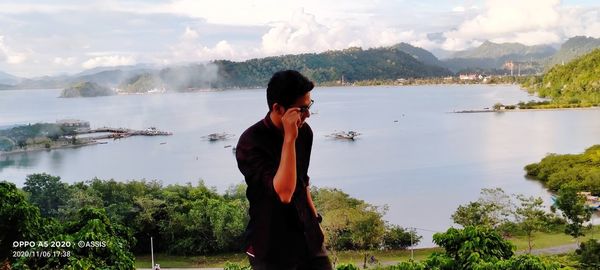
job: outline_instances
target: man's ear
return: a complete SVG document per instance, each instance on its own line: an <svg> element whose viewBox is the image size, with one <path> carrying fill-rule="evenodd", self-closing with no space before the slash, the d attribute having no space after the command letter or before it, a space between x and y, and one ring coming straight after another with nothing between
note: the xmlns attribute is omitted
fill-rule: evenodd
<svg viewBox="0 0 600 270"><path fill-rule="evenodd" d="M279 104L278 103L274 103L272 106L272 111L282 115L285 113L285 108Z"/></svg>

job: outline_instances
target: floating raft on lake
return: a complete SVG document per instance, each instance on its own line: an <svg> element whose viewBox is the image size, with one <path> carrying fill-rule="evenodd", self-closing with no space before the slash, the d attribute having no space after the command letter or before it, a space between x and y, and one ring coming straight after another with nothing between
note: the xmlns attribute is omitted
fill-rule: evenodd
<svg viewBox="0 0 600 270"><path fill-rule="evenodd" d="M202 136L202 138L206 139L212 142L221 140L225 140L234 137L232 136L236 136L233 134L229 134L224 132L222 133L215 133L209 134L205 136Z"/></svg>
<svg viewBox="0 0 600 270"><path fill-rule="evenodd" d="M340 132L335 132L329 135L327 135L327 137L331 137L335 139L354 140L358 136L362 134L355 131L347 131L349 132L342 131L338 131Z"/></svg>
<svg viewBox="0 0 600 270"><path fill-rule="evenodd" d="M132 136L169 136L173 134L171 132L161 131L154 127L152 127L142 130L137 130L122 128L118 128L102 127L102 128L86 130L77 132L76 135L90 134L95 133L109 133L101 135L88 138L93 140L108 139L117 139L124 138Z"/></svg>

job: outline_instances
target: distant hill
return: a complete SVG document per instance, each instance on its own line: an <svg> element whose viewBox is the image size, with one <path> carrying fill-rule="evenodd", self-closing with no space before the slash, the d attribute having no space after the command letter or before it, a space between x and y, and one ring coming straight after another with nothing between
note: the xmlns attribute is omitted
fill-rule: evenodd
<svg viewBox="0 0 600 270"><path fill-rule="evenodd" d="M553 47L546 45L527 46L519 43L495 43L488 41L486 41L478 47L463 51L456 52L453 56L453 58L499 58L507 56L530 57L539 58L548 56L553 54L557 51Z"/></svg>
<svg viewBox="0 0 600 270"><path fill-rule="evenodd" d="M20 78L16 76L0 71L0 84L5 85L13 85L17 84L20 80Z"/></svg>
<svg viewBox="0 0 600 270"><path fill-rule="evenodd" d="M315 54L289 55L248 60L243 62L235 62L223 60L214 62L219 68L219 77L218 86L223 87L249 87L266 85L271 75L276 71L284 69L296 69L318 83L332 82L339 81L343 76L345 82L349 82L365 80L394 80L400 78L417 78L443 76L453 74L448 70L442 67L427 65L397 47L391 47L377 48L364 50L360 48L352 48ZM416 50L417 57L425 57L426 53ZM427 61L432 60L427 57ZM399 46L405 48L407 46Z"/></svg>
<svg viewBox="0 0 600 270"><path fill-rule="evenodd" d="M511 61L516 64L518 69L520 67L523 74L539 73L543 70L543 66L540 61L552 55L557 51L553 47L546 45L527 46L519 43L495 43L486 41L478 47L463 51L456 52L450 58L443 61L446 67L455 72L474 70L495 73L501 72L506 73L504 66L507 61Z"/></svg>
<svg viewBox="0 0 600 270"><path fill-rule="evenodd" d="M435 56L430 52L424 49L417 47L411 45L406 43L400 43L390 47L394 49L397 49L410 55L419 61L426 65L443 67L444 63L442 62Z"/></svg>
<svg viewBox="0 0 600 270"><path fill-rule="evenodd" d="M433 55L425 50L405 44L390 47L370 49L352 48L315 54L288 55L247 60L242 62L235 62L227 60L219 60L206 64L195 64L184 66L169 67L156 72L143 74L130 78L119 86L120 91L131 92L145 92L155 89L166 89L172 91L186 91L196 89L221 88L264 87L274 72L285 69L294 69L298 70L317 83L329 83L338 81L351 82L365 80L394 80L400 78L415 78L445 76L453 74L448 70L433 64L441 63Z"/></svg>
<svg viewBox="0 0 600 270"><path fill-rule="evenodd" d="M66 98L83 97L94 97L114 95L116 94L114 91L107 87L99 85L93 82L79 82L67 88L62 91L60 97Z"/></svg>
<svg viewBox="0 0 600 270"><path fill-rule="evenodd" d="M150 64L146 64L142 63L142 64L131 65L109 66L102 66L96 67L89 69L87 69L75 74L72 75L75 77L79 77L89 75L97 74L106 71L112 71L116 70L127 71L146 70L153 69L153 70L160 69L157 65Z"/></svg>
<svg viewBox="0 0 600 270"><path fill-rule="evenodd" d="M164 89L172 91L185 91L197 89L212 88L264 87L274 72L284 69L295 69L300 71L317 83L329 83L339 81L350 82L364 80L394 80L400 78L416 78L446 76L452 74L448 69L441 67L442 63L431 53L423 49L404 43L389 47L377 48L364 50L360 48L352 48L315 54L288 55L247 60L242 62L235 62L227 60L219 60L206 64L193 64L167 67L159 70L148 64L131 66L111 67L99 67L69 76L44 77L32 79L24 79L21 83L11 88L24 89L67 88L73 84L83 81L110 87L118 87L119 91L141 93L159 89Z"/></svg>
<svg viewBox="0 0 600 270"><path fill-rule="evenodd" d="M578 36L571 38L561 45L560 49L552 56L548 60L546 66L548 69L557 64L567 63L576 58L583 55L588 53L597 48L600 48L600 38L587 37L581 36Z"/></svg>
<svg viewBox="0 0 600 270"><path fill-rule="evenodd" d="M83 81L94 82L98 84L103 85L110 87L115 87L121 84L124 80L147 73L151 72L155 72L156 70L146 68L134 69L129 69L121 70L120 67L115 67L111 70L104 70L97 73L82 75L76 77L76 81Z"/></svg>
<svg viewBox="0 0 600 270"><path fill-rule="evenodd" d="M564 65L556 65L545 74L542 81L535 90L537 91L540 97L547 97L552 98L553 103L568 104L576 104L582 106L600 106L600 48L599 48Z"/></svg>

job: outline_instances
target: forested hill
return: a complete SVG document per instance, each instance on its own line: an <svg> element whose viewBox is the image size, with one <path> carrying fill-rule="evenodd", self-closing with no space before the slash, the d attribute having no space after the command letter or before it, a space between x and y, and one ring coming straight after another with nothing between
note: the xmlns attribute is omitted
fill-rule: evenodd
<svg viewBox="0 0 600 270"><path fill-rule="evenodd" d="M581 106L600 106L600 49L595 49L594 51L564 65L556 65L545 74L542 81L535 90L538 92L541 97L547 97L552 98L554 103L569 104L577 104Z"/></svg>
<svg viewBox="0 0 600 270"><path fill-rule="evenodd" d="M486 41L478 47L463 51L458 52L453 55L453 58L498 58L506 56L514 56L528 58L530 57L537 58L545 57L556 52L551 46L545 45L528 46L518 43L495 43L488 41Z"/></svg>
<svg viewBox="0 0 600 270"><path fill-rule="evenodd" d="M316 54L289 55L248 60L243 62L236 62L221 60L213 62L219 67L219 79L218 86L223 87L242 87L263 86L267 84L268 80L275 71L286 69L294 69L298 70L317 83L340 81L343 77L346 82L365 80L392 80L400 78L430 77L451 75L450 70L437 66L427 65L396 47L387 47L364 50L360 48L352 48L336 51L332 51Z"/></svg>
<svg viewBox="0 0 600 270"><path fill-rule="evenodd" d="M547 65L548 69L549 68L555 65L560 64L567 63L578 57L588 53L595 49L600 48L600 38L587 37L583 36L577 36L572 38L571 38L561 45L560 49L553 56L549 58Z"/></svg>
<svg viewBox="0 0 600 270"><path fill-rule="evenodd" d="M516 62L520 62L519 66L524 74L535 74L543 72L543 66L539 62L553 55L557 50L547 45L528 46L518 43L495 43L486 41L478 47L454 53L452 57L444 60L444 65L454 72L476 71L492 73L493 74L503 74L507 72L504 69L504 64L509 61Z"/></svg>
<svg viewBox="0 0 600 270"><path fill-rule="evenodd" d="M439 66L444 67L444 63L442 62L435 56L429 51L418 47L413 46L407 43L403 42L392 46L392 48L397 49L410 55L416 59L427 65L434 66Z"/></svg>

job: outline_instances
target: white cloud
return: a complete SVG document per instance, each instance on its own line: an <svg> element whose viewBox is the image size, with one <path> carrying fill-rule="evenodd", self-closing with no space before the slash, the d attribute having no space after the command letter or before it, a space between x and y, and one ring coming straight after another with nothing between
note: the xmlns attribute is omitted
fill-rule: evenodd
<svg viewBox="0 0 600 270"><path fill-rule="evenodd" d="M4 36L0 36L0 62L5 62L9 64L20 64L22 63L28 58L26 53L16 52L9 47L9 46L4 43Z"/></svg>
<svg viewBox="0 0 600 270"><path fill-rule="evenodd" d="M583 8L564 8L561 14L561 22L563 34L568 37L582 35L587 36L600 37L600 8L589 8L585 9Z"/></svg>
<svg viewBox="0 0 600 270"><path fill-rule="evenodd" d="M462 12L466 11L465 7L461 6L456 6L458 7L455 7L451 10L454 12Z"/></svg>
<svg viewBox="0 0 600 270"><path fill-rule="evenodd" d="M86 61L81 66L86 69L90 69L95 67L106 66L115 66L130 65L134 65L136 62L134 58L130 56L113 55L109 56L100 56L94 57Z"/></svg>
<svg viewBox="0 0 600 270"><path fill-rule="evenodd" d="M74 11L82 8L80 7L68 5L56 4L42 4L38 3L34 4L28 3L0 3L0 13L8 14L29 13L55 13L63 11Z"/></svg>
<svg viewBox="0 0 600 270"><path fill-rule="evenodd" d="M64 57L66 58L60 57L56 57L53 59L53 63L57 65L66 66L71 66L76 63L76 58L74 57Z"/></svg>
<svg viewBox="0 0 600 270"><path fill-rule="evenodd" d="M387 46L404 42L430 50L442 48L456 50L477 46L484 40L499 42L518 42L530 45L562 42L575 35L600 36L600 7L591 3L576 7L557 0L479 0L436 2L366 0L346 1L299 0L285 1L271 0L231 1L161 0L157 1L135 0L111 0L93 1L83 4L69 0L58 0L50 4L39 1L13 1L0 2L0 25L8 25L0 31L8 38L0 41L0 69L29 75L52 74L58 72L76 72L83 67L130 64L141 62L168 64L219 59L242 60L273 55L319 52L358 46L365 48Z"/></svg>
<svg viewBox="0 0 600 270"><path fill-rule="evenodd" d="M221 40L211 47L202 44L201 36L199 32L188 26L180 37L178 42L174 45L170 46L171 55L168 55L167 58L160 61L163 64L171 64L181 62L206 61L221 59L236 60L242 60L257 54L256 50L252 50L248 48L243 48L235 47L225 40Z"/></svg>
<svg viewBox="0 0 600 270"><path fill-rule="evenodd" d="M335 20L341 19L364 20L371 16L370 10L383 3L378 0L357 0L344 2L343 4L337 1L305 0L282 1L274 0L233 1L229 0L207 2L194 0L175 0L160 4L143 4L129 5L116 2L112 4L112 9L117 10L138 13L166 13L195 18L200 18L214 24L237 25L263 25L274 22L285 20L296 10L302 8L309 11L320 18Z"/></svg>
<svg viewBox="0 0 600 270"><path fill-rule="evenodd" d="M529 45L535 45L544 44L557 43L561 42L561 37L556 32L552 31L531 31L527 32L518 32L508 36L491 39L491 41L496 43L515 42L517 41L522 44Z"/></svg>
<svg viewBox="0 0 600 270"><path fill-rule="evenodd" d="M490 40L494 42L517 42L529 45L559 43L575 35L600 36L600 8L572 8L560 6L560 0L531 0L527 1L517 0L486 0L485 7L472 17L465 20L455 29L444 33L446 39L441 46L447 50L460 50L479 45L484 40ZM465 11L463 7L457 7L454 11Z"/></svg>
<svg viewBox="0 0 600 270"><path fill-rule="evenodd" d="M386 26L381 24L373 23L366 25L350 25L342 21L335 21L328 25L323 24L317 21L316 17L312 14L307 13L300 9L292 16L291 20L273 23L270 30L262 37L262 50L265 55L274 55L294 53L319 52L337 49L343 49L354 46L359 46L365 48L385 46L389 46L401 42L414 42L421 41L425 44L426 34L417 34L411 30L403 31L399 29Z"/></svg>

